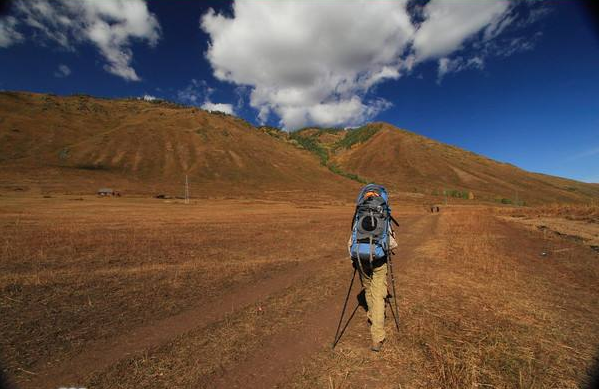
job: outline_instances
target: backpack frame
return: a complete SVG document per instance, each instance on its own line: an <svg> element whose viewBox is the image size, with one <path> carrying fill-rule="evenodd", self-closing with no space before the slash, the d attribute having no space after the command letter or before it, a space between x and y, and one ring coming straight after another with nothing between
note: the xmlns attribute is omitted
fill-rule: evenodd
<svg viewBox="0 0 599 389"><path fill-rule="evenodd" d="M391 215L391 209L388 203L388 195L386 190L382 185L370 184L364 187L360 192L356 201L356 207L352 223L352 230L350 250L350 255L353 262L362 271L367 268L370 271L374 268L386 263L388 255L390 254L389 244L390 234L392 233L391 222L398 224Z"/></svg>

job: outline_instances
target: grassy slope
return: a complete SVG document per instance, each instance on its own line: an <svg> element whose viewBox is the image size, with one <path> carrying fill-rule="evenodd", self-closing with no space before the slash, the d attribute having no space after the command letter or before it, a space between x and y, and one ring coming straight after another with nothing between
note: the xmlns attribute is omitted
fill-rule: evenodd
<svg viewBox="0 0 599 389"><path fill-rule="evenodd" d="M99 186L112 186L132 192L181 191L186 172L195 186L195 195L218 196L256 191L301 191L310 186L317 186L333 192L341 191L352 182L332 173L318 163L311 154L264 134L243 121L234 117L166 103L159 104L134 100L106 100L82 96L62 97L25 93L1 93L0 98L1 125L0 134L0 179L6 186L10 184L30 185L41 184L42 190L61 189L93 191Z"/></svg>
<svg viewBox="0 0 599 389"><path fill-rule="evenodd" d="M379 130L363 142L355 143L348 149L339 148L331 160L345 170L384 184L396 190L443 194L443 190L472 192L476 198L486 200L505 199L513 202L517 198L531 204L545 202L588 202L599 197L598 186L552 176L527 172L512 165L498 162L462 149L437 142L410 132L398 129L386 123L375 123L370 126Z"/></svg>
<svg viewBox="0 0 599 389"><path fill-rule="evenodd" d="M154 103L135 100L110 100L81 96L61 97L40 94L3 92L0 98L0 188L39 188L42 192L61 191L88 193L102 186L111 186L128 192L181 194L186 172L192 183L192 194L204 197L238 196L280 192L317 193L312 188L333 194L352 192L362 183L374 181L387 185L395 192L415 192L439 196L426 201L441 201L443 190L465 196L470 192L479 200L524 201L528 204L555 202L589 202L599 198L599 186L525 171L512 165L503 163L399 129L385 123L375 123L353 130L307 128L290 134L268 127L255 128L235 117L167 103Z"/></svg>

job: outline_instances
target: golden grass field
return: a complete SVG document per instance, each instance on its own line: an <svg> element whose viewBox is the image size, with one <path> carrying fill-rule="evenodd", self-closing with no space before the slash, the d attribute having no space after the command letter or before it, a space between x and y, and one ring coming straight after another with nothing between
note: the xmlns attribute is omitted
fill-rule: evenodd
<svg viewBox="0 0 599 389"><path fill-rule="evenodd" d="M353 207L352 202L237 199L192 200L191 204L138 197L104 198L59 195L48 198L11 192L0 197L0 291L0 349L5 375L19 387L156 388L271 387L298 388L574 388L587 386L590 372L599 350L599 254L580 241L526 227L506 211L483 206L443 206L439 214L428 214L423 206L390 204L401 225L398 232L400 246L393 261L397 279L400 331L395 331L391 317L387 321L388 338L382 353L370 353L365 314L360 309L335 350L330 347L352 270L345 251ZM531 211L511 208L514 213ZM356 288L349 303L355 303Z"/></svg>

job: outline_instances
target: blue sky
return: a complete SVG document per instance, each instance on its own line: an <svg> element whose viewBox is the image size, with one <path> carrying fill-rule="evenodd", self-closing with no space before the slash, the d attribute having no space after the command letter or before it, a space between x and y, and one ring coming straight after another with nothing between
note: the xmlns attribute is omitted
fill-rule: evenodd
<svg viewBox="0 0 599 389"><path fill-rule="evenodd" d="M72 94L81 93L108 97L151 96L233 113L255 124L263 123L293 129L306 125L353 126L378 120L533 171L599 183L599 31L580 1L485 1L375 2L307 1L283 2L265 1L225 2L114 0L69 2L32 0L15 3L0 20L0 89Z"/></svg>

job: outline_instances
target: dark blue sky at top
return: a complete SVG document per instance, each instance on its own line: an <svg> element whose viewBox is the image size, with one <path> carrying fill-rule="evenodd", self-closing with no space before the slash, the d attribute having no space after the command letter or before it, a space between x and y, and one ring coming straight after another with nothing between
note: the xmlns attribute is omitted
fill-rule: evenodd
<svg viewBox="0 0 599 389"><path fill-rule="evenodd" d="M461 147L497 160L514 164L527 170L599 183L599 39L597 27L579 3L571 1L555 1L547 4L551 12L521 33L532 35L539 31L543 32L532 50L520 52L507 57L492 57L486 61L484 69L470 69L448 74L438 83L436 62L419 64L410 75L378 84L368 95L384 98L394 105L374 118L440 141ZM243 105L239 105L239 86L214 79L210 65L204 56L210 37L199 28L199 18L211 7L220 10L230 10L230 4L223 2L208 2L152 0L147 4L160 23L163 32L156 48L140 43L133 44L133 67L142 80L137 82L124 80L103 70L105 61L91 44L79 45L75 51L62 50L49 42L37 42L28 35L23 43L0 49L0 89L56 93L62 95L80 93L108 97L139 96L146 94L175 101L193 79L204 82L215 91L209 96L212 102L233 104L238 115L257 124L257 111L249 106L246 91ZM56 77L55 72L62 63L72 69L68 77ZM268 124L277 125L278 119L272 116Z"/></svg>

